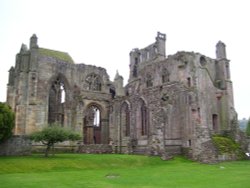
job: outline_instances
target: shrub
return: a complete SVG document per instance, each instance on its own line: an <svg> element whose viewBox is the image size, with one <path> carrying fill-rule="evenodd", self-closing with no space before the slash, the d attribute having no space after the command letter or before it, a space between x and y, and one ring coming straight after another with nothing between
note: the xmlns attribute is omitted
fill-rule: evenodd
<svg viewBox="0 0 250 188"><path fill-rule="evenodd" d="M14 127L15 118L14 113L9 106L4 103L1 103L0 101L0 143L1 143L6 140L12 136L12 131Z"/></svg>

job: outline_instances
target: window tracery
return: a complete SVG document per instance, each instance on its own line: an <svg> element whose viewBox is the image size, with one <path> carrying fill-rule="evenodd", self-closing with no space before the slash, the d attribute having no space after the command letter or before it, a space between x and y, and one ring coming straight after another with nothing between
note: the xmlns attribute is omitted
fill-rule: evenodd
<svg viewBox="0 0 250 188"><path fill-rule="evenodd" d="M94 74L91 74L87 76L85 82L86 80L87 85L87 89L89 90L96 91L101 91L102 87L102 85L101 80L99 76L93 73Z"/></svg>
<svg viewBox="0 0 250 188"><path fill-rule="evenodd" d="M49 124L54 123L58 123L61 125L65 124L64 123L64 105L66 98L65 86L64 82L59 78L61 77L57 77L55 81L53 82L49 91L49 103L48 107L49 112L48 115L48 122Z"/></svg>

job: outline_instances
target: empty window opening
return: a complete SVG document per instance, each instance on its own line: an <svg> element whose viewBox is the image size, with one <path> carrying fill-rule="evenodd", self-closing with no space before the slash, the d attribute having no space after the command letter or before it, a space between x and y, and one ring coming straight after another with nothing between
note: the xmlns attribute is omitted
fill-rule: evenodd
<svg viewBox="0 0 250 188"><path fill-rule="evenodd" d="M133 77L137 77L138 75L138 71L137 73L138 69L137 71L138 67L138 58L135 58L135 63L133 67Z"/></svg>
<svg viewBox="0 0 250 188"><path fill-rule="evenodd" d="M201 66L205 66L206 64L206 60L204 56L201 56L200 58L200 62Z"/></svg>
<svg viewBox="0 0 250 188"><path fill-rule="evenodd" d="M158 50L156 46L154 46L154 51L156 55L158 52Z"/></svg>
<svg viewBox="0 0 250 188"><path fill-rule="evenodd" d="M153 81L152 76L148 74L146 78L146 86L148 87L152 87L153 85Z"/></svg>
<svg viewBox="0 0 250 188"><path fill-rule="evenodd" d="M146 55L146 56L147 61L150 57L150 54L147 50Z"/></svg>
<svg viewBox="0 0 250 188"><path fill-rule="evenodd" d="M112 99L114 99L116 95L116 92L114 88L110 88L110 93L112 97Z"/></svg>
<svg viewBox="0 0 250 188"><path fill-rule="evenodd" d="M64 103L65 101L65 93L64 86L62 85L60 86L61 94L61 103Z"/></svg>
<svg viewBox="0 0 250 188"><path fill-rule="evenodd" d="M63 81L58 77L52 84L49 92L49 96L48 113L48 124L57 123L63 126L64 122L64 104L66 100L66 96L65 87Z"/></svg>
<svg viewBox="0 0 250 188"><path fill-rule="evenodd" d="M121 123L122 131L124 136L129 136L130 134L130 113L129 108L127 103L124 103L121 108Z"/></svg>
<svg viewBox="0 0 250 188"><path fill-rule="evenodd" d="M230 73L229 68L229 64L227 62L226 67L226 78L229 79L230 79Z"/></svg>
<svg viewBox="0 0 250 188"><path fill-rule="evenodd" d="M189 76L187 79L187 83L188 87L191 87L191 78Z"/></svg>
<svg viewBox="0 0 250 188"><path fill-rule="evenodd" d="M85 118L86 118L86 122L84 122L88 125L86 126L95 127L99 127L100 125L100 111L97 107L93 106L91 106L87 111Z"/></svg>
<svg viewBox="0 0 250 188"><path fill-rule="evenodd" d="M135 57L135 64L138 64L138 59L139 58Z"/></svg>
<svg viewBox="0 0 250 188"><path fill-rule="evenodd" d="M95 108L94 111L95 112L94 115L94 124L92 124L96 127L99 127L100 125L100 113L99 109Z"/></svg>
<svg viewBox="0 0 250 188"><path fill-rule="evenodd" d="M162 83L165 83L171 81L169 79L169 75L170 75L167 69L165 67L162 72Z"/></svg>
<svg viewBox="0 0 250 188"><path fill-rule="evenodd" d="M147 135L147 130L148 132L147 127L147 111L144 101L141 106L141 135Z"/></svg>
<svg viewBox="0 0 250 188"><path fill-rule="evenodd" d="M212 117L212 123L213 129L214 131L218 131L218 115L217 114L213 114Z"/></svg>

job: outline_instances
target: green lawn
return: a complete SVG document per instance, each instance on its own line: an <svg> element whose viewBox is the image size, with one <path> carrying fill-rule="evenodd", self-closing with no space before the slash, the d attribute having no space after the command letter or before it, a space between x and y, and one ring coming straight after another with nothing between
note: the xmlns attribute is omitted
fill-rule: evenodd
<svg viewBox="0 0 250 188"><path fill-rule="evenodd" d="M165 187L174 188L187 188L191 187L200 188L221 188L225 187L230 188L245 188L250 187L250 161L244 161L228 162L210 165L193 162L180 157L174 159L169 161L163 161L158 157L153 157L126 155L115 155L67 154L57 154L57 156L46 158L40 155L36 155L24 157L0 157L0 187L3 188L13 187L18 188L40 187L49 188L62 188L66 187L93 188L105 187L106 188L153 188L158 187L167 188Z"/></svg>

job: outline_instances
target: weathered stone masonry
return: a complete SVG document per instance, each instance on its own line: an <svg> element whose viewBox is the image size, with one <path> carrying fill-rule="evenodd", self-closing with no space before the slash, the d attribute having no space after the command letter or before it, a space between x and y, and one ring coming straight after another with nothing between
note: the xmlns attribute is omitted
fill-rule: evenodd
<svg viewBox="0 0 250 188"><path fill-rule="evenodd" d="M166 35L158 32L154 43L142 49L133 49L130 53L130 73L128 84L123 88L123 78L117 73L113 82L109 80L109 76L104 68L82 64L75 64L70 56L66 53L38 47L36 35L31 36L29 50L26 45L22 45L20 52L16 55L16 65L10 69L9 74L7 101L16 113L16 123L14 131L16 135L26 135L40 129L48 123L58 123L66 127L70 127L83 135L83 141L84 145L103 144L112 144L114 151L124 153L138 153L154 155L169 156L181 153L185 151L193 158L197 160L207 160L207 154L212 152L205 152L211 144L211 134L232 131L232 123L236 117L234 108L232 82L230 78L230 72L229 61L226 56L226 48L224 43L220 42L216 45L216 60L198 53L188 52L180 52L166 57L165 50Z"/></svg>

